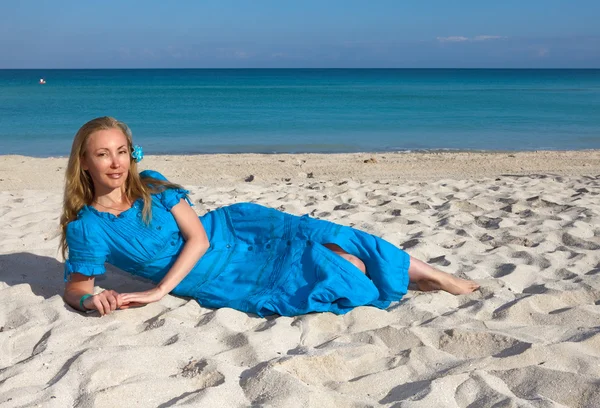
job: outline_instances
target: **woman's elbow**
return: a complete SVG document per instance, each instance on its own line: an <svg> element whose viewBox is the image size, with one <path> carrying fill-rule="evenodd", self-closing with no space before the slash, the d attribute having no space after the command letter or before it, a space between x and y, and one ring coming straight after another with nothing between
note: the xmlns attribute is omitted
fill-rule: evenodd
<svg viewBox="0 0 600 408"><path fill-rule="evenodd" d="M196 236L198 237L192 237L189 241L188 239L187 244L192 246L198 250L202 254L206 252L210 246L210 243L206 237Z"/></svg>

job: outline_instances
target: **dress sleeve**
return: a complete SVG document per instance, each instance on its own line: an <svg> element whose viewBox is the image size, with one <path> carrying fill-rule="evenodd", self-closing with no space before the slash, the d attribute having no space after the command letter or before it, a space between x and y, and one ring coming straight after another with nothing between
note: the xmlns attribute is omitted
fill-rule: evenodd
<svg viewBox="0 0 600 408"><path fill-rule="evenodd" d="M100 275L105 273L105 263L109 253L107 244L100 237L87 229L81 220L74 220L67 225L66 233L66 237L68 248L68 258L65 263L64 276L65 283L68 281L72 273L79 273L88 276L93 276Z"/></svg>
<svg viewBox="0 0 600 408"><path fill-rule="evenodd" d="M162 205L169 211L176 205L179 203L182 198L186 200L190 206L194 206L188 196L189 191L182 188L169 188L156 195ZM145 170L140 173L141 178L152 178L163 181L169 181L160 173L155 171L149 170Z"/></svg>

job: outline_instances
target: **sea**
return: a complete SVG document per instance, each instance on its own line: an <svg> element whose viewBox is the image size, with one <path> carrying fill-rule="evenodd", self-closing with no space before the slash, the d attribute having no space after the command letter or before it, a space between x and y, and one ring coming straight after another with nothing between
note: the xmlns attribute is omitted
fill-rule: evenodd
<svg viewBox="0 0 600 408"><path fill-rule="evenodd" d="M112 116L127 123L132 131L135 143L143 147L146 154L357 152L468 151L512 151L600 149L600 70L539 69L144 69L32 70L0 70L0 155L15 154L39 157L68 156L73 137L81 125L95 117Z"/></svg>

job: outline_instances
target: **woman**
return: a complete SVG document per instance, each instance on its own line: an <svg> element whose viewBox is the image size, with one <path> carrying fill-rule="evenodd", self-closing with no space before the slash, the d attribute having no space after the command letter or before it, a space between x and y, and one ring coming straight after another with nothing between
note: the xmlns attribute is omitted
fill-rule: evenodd
<svg viewBox="0 0 600 408"><path fill-rule="evenodd" d="M277 314L289 316L318 311L329 311L342 314L361 304L384 308L405 294L409 281L415 282L421 290L444 290L454 294L470 293L479 287L476 283L441 272L407 254L386 241L361 231L325 221L295 216L250 203L237 204L212 211L199 218L191 207L185 189L169 182L159 173L147 170L138 175L137 163L142 157L141 150L133 145L130 131L124 123L109 117L101 117L86 123L75 136L67 169L63 214L61 218L63 254L65 258L65 301L78 310L97 310L102 316L115 310L158 301L168 293L196 298L205 307L229 307L260 315ZM94 277L105 272L105 262L155 282L156 286L147 292L119 293L109 289L93 296Z"/></svg>

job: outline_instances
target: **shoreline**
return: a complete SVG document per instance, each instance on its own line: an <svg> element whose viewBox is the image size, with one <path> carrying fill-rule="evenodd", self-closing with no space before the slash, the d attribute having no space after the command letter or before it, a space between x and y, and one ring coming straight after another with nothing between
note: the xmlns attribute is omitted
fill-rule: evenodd
<svg viewBox="0 0 600 408"><path fill-rule="evenodd" d="M183 155L147 155L138 166L139 170L149 169L158 170L177 183L187 185L215 186L242 183L252 175L254 184L280 182L292 183L315 180L325 181L354 180L359 182L388 181L394 180L403 181L411 180L426 181L442 179L477 179L510 175L547 174L563 176L600 175L600 150L579 151L481 152L344 153L256 154L258 153ZM0 190L11 190L27 188L44 190L62 188L67 158L39 158L15 155L0 156Z"/></svg>
<svg viewBox="0 0 600 408"><path fill-rule="evenodd" d="M576 152L583 153L600 151L600 148L570 149L541 149L519 150L495 150L477 149L442 148L438 149L417 149L395 150L334 151L330 152L324 151L276 152L278 151L266 152L191 152L145 153L145 157L154 156L158 157L169 156L203 156L226 155L236 156L237 155L262 155L266 156L281 155L358 155L365 154L380 155L391 154L395 155L416 154L451 154L455 153L489 154L493 155L500 154L550 153L563 153ZM0 154L0 159L3 157L22 157L36 159L68 159L68 154L62 155L52 155L44 156L15 153Z"/></svg>

